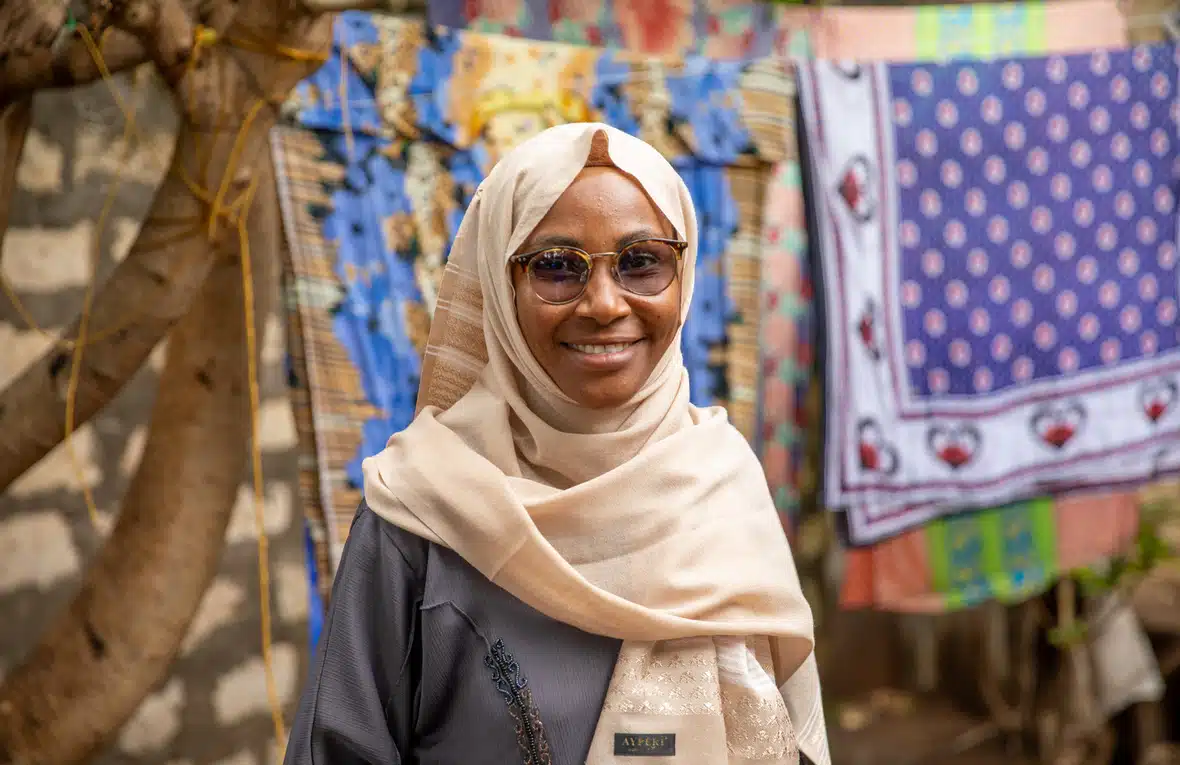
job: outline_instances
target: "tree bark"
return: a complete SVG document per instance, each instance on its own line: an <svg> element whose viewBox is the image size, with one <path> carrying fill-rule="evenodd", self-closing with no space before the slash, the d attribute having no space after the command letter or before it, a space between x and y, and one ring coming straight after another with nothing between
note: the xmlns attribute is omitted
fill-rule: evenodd
<svg viewBox="0 0 1180 765"><path fill-rule="evenodd" d="M201 598L216 570L251 439L241 260L236 250L219 255L193 306L173 331L143 458L128 490L116 528L90 567L77 598L23 664L11 673L0 689L0 763L7 765L72 765L85 761L126 722L152 687L165 677ZM277 294L278 256L273 234L278 221L271 165L265 156L259 161L260 187L251 220L252 261L258 336Z"/></svg>
<svg viewBox="0 0 1180 765"><path fill-rule="evenodd" d="M13 103L5 109L0 109L0 262L2 262L2 245L8 227L12 198L14 193L18 166L31 122L31 99L27 98Z"/></svg>
<svg viewBox="0 0 1180 765"><path fill-rule="evenodd" d="M67 17L67 0L22 0L18 2L6 2L0 5L0 49L11 55L29 52L34 49L51 45Z"/></svg>
<svg viewBox="0 0 1180 765"><path fill-rule="evenodd" d="M243 190L268 151L267 136L276 119L278 107L294 85L318 66L314 61L293 61L271 54L234 49L224 44L200 51L199 66L187 67L176 88L185 118L170 169L133 247L95 297L89 323L89 339L79 370L75 406L75 427L79 427L110 401L142 365L152 350L188 309L218 250L236 248L233 232L223 223L212 233L207 225L212 199L222 190L227 201ZM46 352L0 393L0 492L51 450L64 438L65 393L72 366L72 351L58 347ZM292 19L281 14L287 0L263 0L241 8L226 37L255 40L264 35L283 47L326 51L331 39L330 17ZM240 130L243 134L235 167L229 167ZM254 103L264 103L248 126L244 121ZM184 177L206 190L199 200ZM67 337L77 336L78 319L69 327Z"/></svg>
<svg viewBox="0 0 1180 765"><path fill-rule="evenodd" d="M191 0L80 0L75 11L84 14L77 22L86 26L101 55L102 67L76 27L66 28L68 0L19 0L0 5L0 50L7 54L0 58L0 108L9 99L23 97L38 89L86 84L103 76L104 66L109 73L116 73L148 61L156 62L167 79L174 66L187 60L195 41L191 19L199 16L200 6ZM232 17L232 12L220 14L223 27ZM213 7L227 7L224 0Z"/></svg>
<svg viewBox="0 0 1180 765"><path fill-rule="evenodd" d="M300 4L306 9L312 12L337 12L354 9L367 9L380 8L391 13L400 14L423 13L426 9L426 3L422 0L300 0Z"/></svg>
<svg viewBox="0 0 1180 765"><path fill-rule="evenodd" d="M70 87L88 84L101 78L102 72L81 40L74 39L57 46L47 44L22 53L12 53L0 65L0 107L11 100L26 98L38 89ZM113 29L105 39L98 42L105 63L112 74L133 68L148 61L147 53L131 35ZM5 4L14 2L18 0L6 0Z"/></svg>

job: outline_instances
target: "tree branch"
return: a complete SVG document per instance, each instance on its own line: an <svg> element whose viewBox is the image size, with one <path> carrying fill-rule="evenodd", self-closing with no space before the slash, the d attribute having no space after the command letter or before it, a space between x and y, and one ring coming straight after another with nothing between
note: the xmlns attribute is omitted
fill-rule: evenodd
<svg viewBox="0 0 1180 765"><path fill-rule="evenodd" d="M15 189L18 166L31 122L32 99L27 98L13 103L6 109L0 109L0 261L2 261L2 245L8 227L11 203Z"/></svg>
<svg viewBox="0 0 1180 765"><path fill-rule="evenodd" d="M300 5L307 11L311 13L332 13L350 10L361 10L380 9L397 14L420 14L425 12L427 3L423 0L300 0Z"/></svg>
<svg viewBox="0 0 1180 765"><path fill-rule="evenodd" d="M50 629L26 661L0 686L0 763L28 765L75 765L88 759L126 722L153 686L164 678L217 567L251 439L241 258L237 251L219 256L194 305L173 331L144 455L126 493L116 528L88 570L83 586L68 610ZM252 214L252 266L256 294L255 332L259 335L277 295L278 259L272 232L277 224L277 204L269 161L261 158L261 193Z"/></svg>
<svg viewBox="0 0 1180 765"><path fill-rule="evenodd" d="M311 13L332 13L350 10L371 10L377 8L383 8L387 6L386 0L299 0L300 7ZM401 5L401 0L392 0L394 5Z"/></svg>
<svg viewBox="0 0 1180 765"><path fill-rule="evenodd" d="M193 22L199 9L197 0L119 0L113 3L100 0L80 0L100 23L91 23L91 30L105 66L113 74L152 60L171 85L175 85L194 45ZM0 12L0 47L8 36L18 35L24 44L8 49L0 61L0 104L42 88L82 85L101 78L102 72L89 47L76 31L65 32L65 6L50 0L36 0L39 4L57 11L28 12L5 23L4 12ZM232 18L232 10L220 14L220 32ZM22 8L28 3L7 1L3 7ZM25 30L32 25L29 16L36 18L38 34Z"/></svg>
<svg viewBox="0 0 1180 765"><path fill-rule="evenodd" d="M171 169L130 252L95 297L88 325L93 328L79 371L74 411L76 427L87 421L120 391L160 340L185 313L205 277L218 249L235 246L232 232L223 224L210 241L207 223L214 195L227 203L247 186L255 166L268 149L265 143L279 104L292 87L318 65L313 61L295 61L218 46L203 53L206 63L189 69L178 87L186 114ZM32 364L0 394L0 492L59 443L64 436L65 392L73 364L70 350L56 347ZM279 29L283 32L274 42L292 48L326 50L331 37L330 17L279 22L274 6L286 0L267 0L249 8L257 15L243 20L250 25L229 33L245 37ZM193 126L222 126L223 130L212 135ZM205 200L196 199L190 183L200 187ZM75 321L66 335L75 338L79 321ZM195 167L195 157L208 157L203 167ZM247 127L244 118L249 113L257 114ZM230 169L230 157L237 154L238 163ZM239 129L244 131L236 149ZM251 110L260 101L264 108Z"/></svg>
<svg viewBox="0 0 1180 765"><path fill-rule="evenodd" d="M6 59L0 60L0 100L0 107L13 100L25 97L38 89L70 87L91 83L102 76L101 71L83 42L76 37L65 40L59 45L46 44L28 51L11 53ZM128 33L113 28L97 41L107 67L112 74L134 68L148 61L148 55L142 46Z"/></svg>
<svg viewBox="0 0 1180 765"><path fill-rule="evenodd" d="M120 6L116 22L120 28L134 36L166 81L174 87L181 77L194 45L194 26L190 12L179 0L128 0ZM228 24L233 12L225 16L224 23Z"/></svg>
<svg viewBox="0 0 1180 765"><path fill-rule="evenodd" d="M0 5L0 49L10 53L25 53L34 49L52 44L67 18L67 3L63 0L24 0L20 2L6 2Z"/></svg>

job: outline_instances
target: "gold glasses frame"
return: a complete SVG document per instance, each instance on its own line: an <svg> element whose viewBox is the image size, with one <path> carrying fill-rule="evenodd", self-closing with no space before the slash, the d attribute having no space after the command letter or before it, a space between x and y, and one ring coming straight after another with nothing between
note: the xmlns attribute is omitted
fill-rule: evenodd
<svg viewBox="0 0 1180 765"><path fill-rule="evenodd" d="M583 296L593 270L595 258L611 258L610 272L613 279L621 288L630 293L645 297L653 297L662 293L674 282L674 278L656 292L648 293L638 292L626 286L622 281L617 269L619 258L633 247L652 242L662 243L672 247L676 255L677 276L688 244L683 240L652 237L646 237L627 244L616 251L589 253L575 246L552 246L514 256L509 259L509 263L519 265L524 269L534 292L540 300L551 305L564 305L574 302ZM587 266L586 275L581 284L581 289L575 296L563 301L552 301L545 298L532 283L533 276L530 265L537 257L553 252L574 253L582 257Z"/></svg>

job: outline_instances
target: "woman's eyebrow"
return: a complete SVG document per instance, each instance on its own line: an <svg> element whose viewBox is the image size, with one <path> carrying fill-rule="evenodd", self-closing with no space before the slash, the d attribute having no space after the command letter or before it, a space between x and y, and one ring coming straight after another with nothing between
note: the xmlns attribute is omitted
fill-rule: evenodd
<svg viewBox="0 0 1180 765"><path fill-rule="evenodd" d="M521 248L523 252L531 252L548 248L557 247L571 247L581 249L582 245L580 241L574 237L560 234L544 234L529 242L527 246Z"/></svg>
<svg viewBox="0 0 1180 765"><path fill-rule="evenodd" d="M646 227L634 230L627 235L619 238L616 242L616 247L620 249L638 241L655 238L658 239L665 238L665 234L661 231L657 231L650 228Z"/></svg>
<svg viewBox="0 0 1180 765"><path fill-rule="evenodd" d="M540 235L526 246L521 248L521 253L526 253L554 247L570 247L585 250L584 243L575 237L556 233ZM665 233L646 227L633 230L616 240L616 248L620 249L638 241L654 238L665 238Z"/></svg>

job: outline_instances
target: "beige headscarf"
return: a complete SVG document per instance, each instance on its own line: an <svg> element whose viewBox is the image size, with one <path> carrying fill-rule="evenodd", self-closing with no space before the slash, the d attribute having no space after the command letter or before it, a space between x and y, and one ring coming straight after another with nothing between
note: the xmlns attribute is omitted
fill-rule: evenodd
<svg viewBox="0 0 1180 765"><path fill-rule="evenodd" d="M723 409L692 407L677 338L635 399L615 412L582 409L560 391L529 351L517 322L508 260L587 163L595 133L606 132L610 163L637 181L689 246L681 274L682 321L691 303L698 230L689 191L669 163L644 142L605 125L578 123L548 129L506 154L480 186L459 230L448 261L427 348L416 420L363 465L368 506L398 527L453 550L500 587L554 620L624 641L587 760L590 765L616 762L616 745L653 746L675 733L675 756L669 761L689 765L732 763L796 763L799 748L818 765L830 764L814 656L812 618L758 461ZM640 736L616 743L616 734Z"/></svg>

